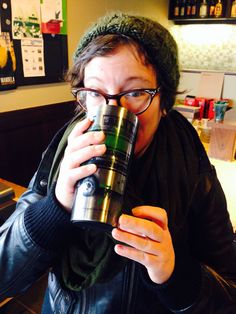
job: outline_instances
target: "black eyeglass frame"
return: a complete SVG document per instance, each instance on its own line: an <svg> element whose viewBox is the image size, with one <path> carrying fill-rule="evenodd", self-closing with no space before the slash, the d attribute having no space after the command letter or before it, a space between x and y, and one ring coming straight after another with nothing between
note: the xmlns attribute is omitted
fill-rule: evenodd
<svg viewBox="0 0 236 314"><path fill-rule="evenodd" d="M161 89L160 85L159 87L158 87L154 89L142 88L144 89L135 89L124 91L120 93L112 95L111 94L107 94L103 92L90 88L80 87L82 88L73 88L71 91L72 95L77 99L77 96L78 92L83 91L89 91L101 94L104 98L106 102L106 106L107 104L108 106L109 100L113 99L117 101L118 106L122 107L122 105L120 103L120 98L126 94L136 92L147 92L151 97L149 102L143 110L137 113L135 113L135 115L139 115L143 113L148 109L151 104L154 97L160 93ZM86 107L79 103L82 108L86 111L87 111Z"/></svg>

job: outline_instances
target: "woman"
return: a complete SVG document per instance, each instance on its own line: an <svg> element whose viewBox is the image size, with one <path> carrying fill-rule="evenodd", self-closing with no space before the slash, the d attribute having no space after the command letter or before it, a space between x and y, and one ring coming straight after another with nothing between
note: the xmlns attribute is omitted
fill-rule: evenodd
<svg viewBox="0 0 236 314"><path fill-rule="evenodd" d="M68 76L80 107L87 108L86 97L91 91L109 105L123 105L138 116L139 125L134 158L127 186L124 204L124 214L120 215L118 227L113 229L111 235L95 230L80 229L69 223L75 184L78 180L93 174L97 168L94 164L82 165L86 160L105 153L104 134L100 132L86 132L92 122L79 113L76 118L58 133L49 146L27 192L19 200L16 211L1 228L0 274L0 293L2 297L10 296L25 290L43 273L50 268L48 284L42 312L47 313L196 313L234 313L236 309L236 249L224 195L218 180L195 131L186 119L172 109L177 91L179 76L176 44L168 31L159 24L146 18L119 13L102 18L84 35L75 53L74 64ZM127 97L142 97L141 105L137 108L127 101Z"/></svg>

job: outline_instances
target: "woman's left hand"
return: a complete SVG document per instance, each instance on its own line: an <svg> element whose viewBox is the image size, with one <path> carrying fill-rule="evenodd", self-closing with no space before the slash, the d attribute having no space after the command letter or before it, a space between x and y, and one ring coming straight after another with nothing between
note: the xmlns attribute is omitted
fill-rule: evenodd
<svg viewBox="0 0 236 314"><path fill-rule="evenodd" d="M119 227L112 230L112 236L117 240L125 244L116 244L115 249L116 253L127 258L131 259L144 265L148 272L150 279L157 284L161 284L167 281L173 272L175 263L175 255L171 237L168 227L168 222L167 215L164 209L158 207L146 206L141 206L133 208L132 212L134 216L126 215L121 215L119 219Z"/></svg>

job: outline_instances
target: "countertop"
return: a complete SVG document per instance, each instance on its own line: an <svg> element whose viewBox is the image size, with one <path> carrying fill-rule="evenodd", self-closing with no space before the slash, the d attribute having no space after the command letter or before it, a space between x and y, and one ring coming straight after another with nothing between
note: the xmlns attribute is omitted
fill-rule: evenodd
<svg viewBox="0 0 236 314"><path fill-rule="evenodd" d="M227 201L228 209L233 226L235 231L236 231L236 160L231 162L218 159L210 158L211 163L215 166L219 180L225 193L226 199Z"/></svg>

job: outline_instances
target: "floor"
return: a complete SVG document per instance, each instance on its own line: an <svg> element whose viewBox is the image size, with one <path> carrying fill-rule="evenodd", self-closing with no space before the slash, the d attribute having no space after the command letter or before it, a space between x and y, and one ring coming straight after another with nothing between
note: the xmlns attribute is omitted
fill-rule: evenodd
<svg viewBox="0 0 236 314"><path fill-rule="evenodd" d="M25 293L11 300L2 307L0 309L0 313L3 314L40 314L43 301L44 293L45 290L47 285L47 275L45 275L39 280Z"/></svg>

